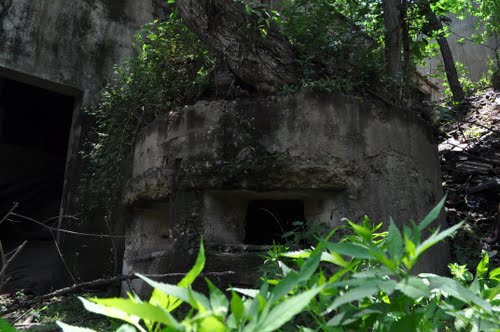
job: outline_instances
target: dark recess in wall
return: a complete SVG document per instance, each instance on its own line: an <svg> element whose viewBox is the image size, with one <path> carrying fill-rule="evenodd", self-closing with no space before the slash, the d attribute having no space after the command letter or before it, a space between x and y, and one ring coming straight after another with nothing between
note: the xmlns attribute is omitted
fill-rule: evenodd
<svg viewBox="0 0 500 332"><path fill-rule="evenodd" d="M58 214L64 176L66 156L75 99L71 97L9 79L0 77L0 157L0 217L10 208L13 202L19 202L18 213L43 221ZM43 232L32 224L26 222L18 223L5 222L0 228L0 239L5 238L14 239L19 237L25 239L31 236L40 237Z"/></svg>
<svg viewBox="0 0 500 332"><path fill-rule="evenodd" d="M304 221L304 203L300 200L253 200L248 205L246 216L245 238L244 242L248 244L269 245L274 243L283 243L287 240L283 238L283 234L294 229L293 222L298 221Z"/></svg>

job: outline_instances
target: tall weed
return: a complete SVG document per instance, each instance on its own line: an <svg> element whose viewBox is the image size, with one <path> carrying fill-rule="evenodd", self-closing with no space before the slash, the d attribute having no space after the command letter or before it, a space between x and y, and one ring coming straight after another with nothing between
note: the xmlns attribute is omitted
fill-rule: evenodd
<svg viewBox="0 0 500 332"><path fill-rule="evenodd" d="M121 319L126 323L117 331L278 331L444 331L448 330L467 331L498 331L500 327L500 268L490 270L488 254L484 253L473 277L464 266L449 265L454 279L427 273L412 275L412 269L426 251L455 232L462 223L442 231L436 230L426 237L424 235L439 214L444 204L444 199L419 223L406 225L399 229L391 219L387 232L382 230L382 224L373 225L367 217L360 223L348 222L352 233L336 243L329 240L335 231L320 239L315 247L300 250L280 252L279 247L275 248L271 256L278 262L279 273L273 274L273 280L265 277L259 289L230 288L230 297L206 279L210 291L205 295L192 289L191 285L202 270L206 260L202 243L195 265L179 284L173 285L156 282L142 275L138 276L154 288L151 298L145 301L132 294L126 299L119 298L105 299L81 299L87 310L110 317ZM65 332L90 331L59 323ZM182 302L190 308L187 314L177 315L176 311Z"/></svg>

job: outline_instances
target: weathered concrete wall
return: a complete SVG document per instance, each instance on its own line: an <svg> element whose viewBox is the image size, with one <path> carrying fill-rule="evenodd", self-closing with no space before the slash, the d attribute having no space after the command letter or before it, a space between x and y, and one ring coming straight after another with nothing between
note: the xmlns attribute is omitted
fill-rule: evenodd
<svg viewBox="0 0 500 332"><path fill-rule="evenodd" d="M15 75L17 79L23 79L22 74L28 75L34 79L40 79L39 84L45 80L47 85L56 84L84 93L84 103L94 99L102 84L111 77L113 64L119 63L132 54L131 43L134 35L142 25L152 20L155 14L159 14L155 0L134 1L104 0L95 1L81 0L69 2L60 0L41 0L37 1L25 0L2 0L3 6L0 6L0 70Z"/></svg>
<svg viewBox="0 0 500 332"><path fill-rule="evenodd" d="M423 217L442 197L437 151L430 128L415 114L374 105L359 99L342 96L301 95L229 101L201 102L172 113L165 119L159 119L144 130L138 138L134 152L132 177L126 190L125 203L141 211L135 214L130 233L141 237L127 242L125 256L126 272L137 270L152 273L151 264L133 258L146 255L149 262L161 259L143 248L153 242L168 253L168 264L155 264L155 273L169 272L174 261L188 267L193 261L178 258L179 253L185 256L197 242L197 237L203 235L208 246L227 245L244 245L245 213L249 202L256 199L295 199L304 202L304 217L333 226L339 225L344 216L355 220L366 214L377 220L388 220L391 215L399 224ZM164 202L166 209L153 232L144 225L143 210L152 209L151 202ZM429 271L444 272L448 258L447 250L436 252L425 264ZM170 225L170 232L162 233L159 225ZM219 270L232 267L220 264L212 267ZM183 193L182 208L178 206L179 193ZM184 213L171 213L180 209ZM191 193L187 200L186 193Z"/></svg>
<svg viewBox="0 0 500 332"><path fill-rule="evenodd" d="M80 178L79 153L86 125L81 110L81 106L90 106L96 102L100 88L112 78L114 64L120 63L133 54L132 44L134 35L143 25L155 18L162 18L164 14L164 0L77 0L73 1L53 0L0 0L0 76L19 81L63 94L74 96L76 101L73 112L72 128L70 136L62 206L65 214L79 214L76 192ZM75 236L64 241L68 264L85 273L81 274L74 270L75 276L90 279L101 276L108 266L112 270L111 257L102 253L110 253L110 240ZM88 232L107 233L115 231L114 225L107 225L101 220L103 216L98 216L94 219L81 220L80 229ZM63 224L68 228L74 227Z"/></svg>

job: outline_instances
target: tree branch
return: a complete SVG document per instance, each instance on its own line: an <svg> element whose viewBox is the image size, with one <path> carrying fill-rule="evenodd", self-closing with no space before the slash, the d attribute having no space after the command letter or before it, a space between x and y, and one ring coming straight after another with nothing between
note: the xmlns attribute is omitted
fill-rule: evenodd
<svg viewBox="0 0 500 332"><path fill-rule="evenodd" d="M64 288L55 291L11 306L5 310L0 312L0 315L5 315L21 309L33 306L51 298L72 294L85 289L94 289L99 288L123 281L136 279L140 278L136 275L121 275L110 278L103 278L77 284ZM145 276L152 278L163 278L184 277L187 273L169 273L167 274L150 274ZM235 271L224 271L222 272L211 272L201 273L201 276L222 276L235 274Z"/></svg>

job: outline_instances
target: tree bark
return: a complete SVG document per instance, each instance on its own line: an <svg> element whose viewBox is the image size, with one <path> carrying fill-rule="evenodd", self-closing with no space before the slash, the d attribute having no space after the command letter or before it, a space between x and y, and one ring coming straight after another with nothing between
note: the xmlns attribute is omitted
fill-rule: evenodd
<svg viewBox="0 0 500 332"><path fill-rule="evenodd" d="M452 53L446 38L442 37L438 37L437 41L439 45L443 61L447 78L453 97L454 101L459 102L464 102L465 96L462 87L459 81L458 75Z"/></svg>
<svg viewBox="0 0 500 332"><path fill-rule="evenodd" d="M278 87L288 84L295 84L298 80L298 72L293 52L288 41L272 25L265 37L261 36L258 27L259 23L256 15L245 13L244 4L238 1L230 0L177 0L176 3L179 13L185 22L213 52L221 56L233 74L247 86L259 91L272 92Z"/></svg>
<svg viewBox="0 0 500 332"><path fill-rule="evenodd" d="M465 100L465 96L461 85L459 79L452 53L447 40L442 34L436 35L436 39L439 45L447 78L453 97L454 101L462 103ZM427 15L432 31L439 31L443 29L443 25L439 19L429 6L427 9L428 15Z"/></svg>
<svg viewBox="0 0 500 332"><path fill-rule="evenodd" d="M399 8L399 0L383 0L383 10L385 33L385 62L388 73L392 76L398 76L401 72L401 28Z"/></svg>
<svg viewBox="0 0 500 332"><path fill-rule="evenodd" d="M409 30L408 17L408 0L403 0L402 5L400 12L401 32L402 36L403 54L403 67L402 71L404 84L403 85L404 89L403 94L407 99L409 105L411 102L411 96L410 96L412 77L412 73L415 69L411 62L411 51Z"/></svg>

